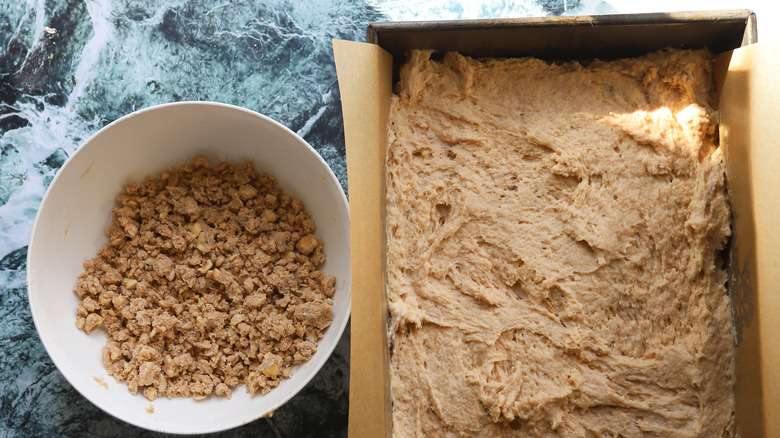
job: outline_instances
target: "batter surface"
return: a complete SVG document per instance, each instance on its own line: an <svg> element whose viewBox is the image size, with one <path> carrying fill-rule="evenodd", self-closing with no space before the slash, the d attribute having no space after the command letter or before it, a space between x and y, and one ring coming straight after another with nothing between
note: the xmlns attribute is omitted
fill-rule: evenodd
<svg viewBox="0 0 780 438"><path fill-rule="evenodd" d="M730 233L721 151L718 144L710 52L666 50L630 60L552 65L536 59L476 60L452 53L433 61L430 51L413 51L401 71L401 80L392 102L387 161L388 301L394 436L602 436L613 437L664 436L717 437L733 435L733 334L720 252Z"/></svg>

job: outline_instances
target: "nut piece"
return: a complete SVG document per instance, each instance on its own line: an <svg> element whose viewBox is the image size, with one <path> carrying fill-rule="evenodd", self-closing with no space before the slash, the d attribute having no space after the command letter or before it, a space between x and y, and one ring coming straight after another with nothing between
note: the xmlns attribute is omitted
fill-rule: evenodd
<svg viewBox="0 0 780 438"><path fill-rule="evenodd" d="M296 250L300 253L306 255L310 254L313 251L319 246L319 242L317 238L310 234L303 237L297 242L296 246Z"/></svg>
<svg viewBox="0 0 780 438"><path fill-rule="evenodd" d="M207 259L204 265L197 270L201 275L205 274L212 268L213 264L211 260Z"/></svg>
<svg viewBox="0 0 780 438"><path fill-rule="evenodd" d="M246 320L246 317L242 314L236 314L238 315L234 315L231 319L230 324L234 326Z"/></svg>
<svg viewBox="0 0 780 438"><path fill-rule="evenodd" d="M126 278L123 280L123 284L126 289L131 290L135 288L138 282L134 279L130 278Z"/></svg>
<svg viewBox="0 0 780 438"><path fill-rule="evenodd" d="M263 212L263 217L266 222L271 223L275 223L277 219L277 215L271 210L266 208Z"/></svg>
<svg viewBox="0 0 780 438"><path fill-rule="evenodd" d="M279 368L278 364L273 363L275 364L270 365L264 369L263 368L263 373L268 377L275 377L277 376L279 372Z"/></svg>

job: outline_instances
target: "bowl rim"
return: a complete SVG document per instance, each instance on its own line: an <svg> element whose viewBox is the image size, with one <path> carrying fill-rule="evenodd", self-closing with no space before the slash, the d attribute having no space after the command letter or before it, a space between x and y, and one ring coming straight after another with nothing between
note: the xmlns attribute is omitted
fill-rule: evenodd
<svg viewBox="0 0 780 438"><path fill-rule="evenodd" d="M304 146L326 170L326 175L339 189L339 198L347 213L347 221L349 221L349 205L344 189L331 168L321 155L302 137L283 124L265 115L247 108L225 103L212 101L179 101L154 105L131 112L105 125L82 142L68 157L56 173L46 190L37 209L31 229L26 260L26 283L28 304L37 334L48 356L65 380L82 396L103 412L126 423L151 431L178 435L195 434L209 434L233 429L270 415L283 406L303 390L320 371L330 357L342 338L351 318L351 280L346 278L345 285L347 297L346 308L346 318L337 326L332 325L328 327L337 329L337 340L326 347L324 360L310 369L298 388L283 397L266 410L245 418L238 417L229 424L195 431L178 429L170 429L158 424L148 423L130 418L123 418L100 405L93 397L73 382L60 363L51 353L52 349L50 342L40 334L40 317L37 313L32 299L33 291L30 270L35 240L42 211L51 191L63 173L86 147L106 131L117 125L142 114L179 106L208 107L241 112L261 119L294 138ZM349 232L346 237L349 246Z"/></svg>

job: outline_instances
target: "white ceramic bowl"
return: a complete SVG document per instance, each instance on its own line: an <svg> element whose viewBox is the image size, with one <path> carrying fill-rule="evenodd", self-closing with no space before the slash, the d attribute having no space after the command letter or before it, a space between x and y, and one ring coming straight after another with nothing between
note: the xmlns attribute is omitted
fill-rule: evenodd
<svg viewBox="0 0 780 438"><path fill-rule="evenodd" d="M340 339L350 314L350 283L349 220L347 200L338 181L323 159L301 138L280 124L255 112L229 105L206 102L182 102L162 105L138 111L109 124L84 143L67 161L52 182L37 213L28 250L27 271L28 296L35 325L46 350L60 371L81 394L106 412L129 423L151 430L173 433L208 433L236 427L273 412L302 389L323 365ZM74 327L78 300L73 290L84 261L94 257L106 240L104 230L109 226L114 199L129 181L140 181L146 176L190 161L197 153L206 156L213 165L224 160L234 163L252 160L257 170L274 173L281 188L291 195L301 199L317 225L317 235L324 240L327 259L321 270L337 277L333 321L319 344L317 353L305 364L293 368L293 376L266 395L247 396L243 386L233 391L232 399L211 397L199 402L189 398L170 399L162 397L150 402L141 395L131 396L125 383L118 383L106 373L101 354L106 341L105 331L99 329L88 335ZM108 389L100 385L96 379L104 381ZM145 411L152 404L153 414Z"/></svg>

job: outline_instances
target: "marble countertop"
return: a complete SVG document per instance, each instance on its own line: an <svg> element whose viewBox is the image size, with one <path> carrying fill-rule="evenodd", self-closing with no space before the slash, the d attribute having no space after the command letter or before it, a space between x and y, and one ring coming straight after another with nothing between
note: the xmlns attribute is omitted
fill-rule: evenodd
<svg viewBox="0 0 780 438"><path fill-rule="evenodd" d="M448 19L630 12L642 12L625 1L577 0L543 0L462 2L445 0L310 0L235 0L0 0L0 237L0 437L31 436L97 437L102 436L163 436L124 423L105 414L75 391L51 362L36 333L29 310L25 284L25 256L31 228L40 201L53 176L79 144L106 124L132 111L161 103L185 100L212 100L246 107L276 119L304 137L331 166L346 191L346 171L341 110L330 39L364 40L366 25L373 20ZM213 436L248 437L341 437L347 435L349 356L349 327L331 358L307 388L272 416ZM669 9L704 9L751 6L725 0L717 2L675 2Z"/></svg>

